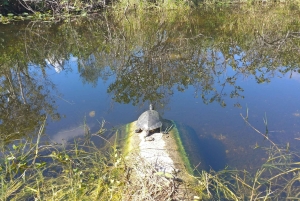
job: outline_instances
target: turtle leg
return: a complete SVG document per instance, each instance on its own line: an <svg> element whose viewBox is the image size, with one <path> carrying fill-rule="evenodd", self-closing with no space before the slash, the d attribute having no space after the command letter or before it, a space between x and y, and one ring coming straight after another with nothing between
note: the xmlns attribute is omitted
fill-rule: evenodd
<svg viewBox="0 0 300 201"><path fill-rule="evenodd" d="M149 136L150 132L149 130L146 130L146 133L145 138Z"/></svg>
<svg viewBox="0 0 300 201"><path fill-rule="evenodd" d="M155 140L154 137L149 137L150 135L150 131L148 130L144 131L146 132L146 134L144 138L145 141L154 141Z"/></svg>
<svg viewBox="0 0 300 201"><path fill-rule="evenodd" d="M143 131L141 130L143 129L139 128L135 130L135 133L139 133Z"/></svg>

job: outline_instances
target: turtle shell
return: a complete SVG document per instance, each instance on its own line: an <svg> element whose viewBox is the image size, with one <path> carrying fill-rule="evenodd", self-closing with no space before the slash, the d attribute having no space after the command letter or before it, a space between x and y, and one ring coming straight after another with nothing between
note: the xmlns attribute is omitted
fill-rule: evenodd
<svg viewBox="0 0 300 201"><path fill-rule="evenodd" d="M158 128L162 126L162 122L161 121L162 119L157 111L153 110L148 110L141 114L137 121L136 126L141 129L144 130L152 130Z"/></svg>

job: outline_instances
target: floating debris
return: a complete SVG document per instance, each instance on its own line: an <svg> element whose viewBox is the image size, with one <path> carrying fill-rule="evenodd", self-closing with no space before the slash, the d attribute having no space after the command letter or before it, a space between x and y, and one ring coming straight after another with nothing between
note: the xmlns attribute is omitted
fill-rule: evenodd
<svg viewBox="0 0 300 201"><path fill-rule="evenodd" d="M90 113L89 111L89 116L92 117L96 116L95 115L95 111L91 111Z"/></svg>

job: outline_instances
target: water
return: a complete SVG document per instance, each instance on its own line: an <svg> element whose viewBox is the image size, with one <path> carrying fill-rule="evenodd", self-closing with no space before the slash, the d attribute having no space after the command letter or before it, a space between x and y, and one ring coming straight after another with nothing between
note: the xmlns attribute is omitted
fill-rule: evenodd
<svg viewBox="0 0 300 201"><path fill-rule="evenodd" d="M43 120L47 115L47 123L45 132L53 142L63 143L84 135L83 124L87 123L92 133L98 130L103 119L107 128L113 128L136 120L141 113L148 109L150 102L154 103L156 108L165 118L174 120L188 131L188 135L183 137L194 166L218 170L227 166L252 170L266 160L266 156L262 150L254 149L255 145L269 146L268 142L245 123L241 115L245 116L248 110L249 122L264 134L266 128L263 119L267 119L267 125L270 139L284 147L288 141L293 149L299 150L300 126L300 77L297 51L290 51L298 48L299 38L288 36L280 46L260 45L264 41L253 33L252 20L247 20L244 14L228 9L204 10L189 14L188 18L178 18L178 14L174 13L145 16L142 22L129 15L127 21L111 16L102 20L90 19L79 19L69 23L51 24L25 22L1 26L1 89L1 110L0 127L2 140L7 144L21 137L34 136ZM275 33L272 23L265 32L264 39L269 41L286 35L285 27L296 34L297 26L284 27ZM222 20L236 18L241 19L238 30L230 28L231 22ZM287 24L292 18L277 16L276 21L282 20ZM255 27L260 28L260 22L256 22ZM269 18L271 14L266 13L264 17Z"/></svg>

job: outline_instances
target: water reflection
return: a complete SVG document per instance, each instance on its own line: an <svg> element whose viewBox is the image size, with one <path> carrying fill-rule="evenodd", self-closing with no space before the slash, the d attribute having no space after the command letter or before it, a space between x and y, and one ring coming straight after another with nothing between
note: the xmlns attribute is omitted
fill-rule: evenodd
<svg viewBox="0 0 300 201"><path fill-rule="evenodd" d="M1 123L0 126L1 140L4 144L8 143L12 140L22 138L33 133L42 124L47 115L48 116L54 119L59 119L60 117L55 111L54 100L49 93L53 88L55 86L51 86L51 82L46 79L40 80L41 72L37 69L33 69L29 67L23 67L15 63L15 67L11 67L9 68L5 66L0 70L1 74L0 87L1 85L0 114Z"/></svg>
<svg viewBox="0 0 300 201"><path fill-rule="evenodd" d="M267 86L262 84L272 82L277 89L291 85L278 84L275 78L287 76L293 78L299 77L299 40L298 33L299 27L294 18L289 18L284 15L292 15L299 11L291 11L287 8L279 8L284 14L280 15L271 8L255 14L244 12L243 8L236 9L226 8L204 9L182 14L174 12L162 13L149 13L139 16L129 14L125 20L123 16L100 16L96 19L76 19L67 23L19 23L1 27L0 56L1 72L1 111L0 126L2 138L8 141L33 133L46 115L59 119L60 115L56 115L55 108L59 107L59 113L66 115L66 119L57 124L48 123L47 132L55 134L55 139L61 138L61 132L71 127L79 129L67 136L79 136L83 117L88 115L90 111L95 111L95 118L107 117L112 125L133 121L145 109L130 106L146 107L150 102L155 104L160 112L166 114L167 118L182 121L189 126L192 133L185 143L194 138L199 143L190 151L197 154L195 161L202 160L205 167L222 168L239 154L246 155L250 148L250 143L255 144L257 138L246 135L240 138L239 134L244 132L248 134L249 130L242 128L243 123L238 115L239 111L234 113L233 107L245 107L247 103L255 111L265 111L261 100L267 92ZM294 100L299 97L284 90L291 100L288 109L270 101L270 119L282 126L289 121L297 120L274 118L282 113L296 114L299 109ZM111 117L102 111L109 111L110 103L115 105ZM282 100L284 95L273 94L273 100ZM263 19L273 19L266 27ZM243 150L236 147L240 140L243 144ZM279 143L285 138L281 135L276 135ZM56 94L55 87L64 94ZM91 125L97 125L97 121L91 120ZM278 31L278 24L284 26ZM295 132L293 138L300 137ZM227 108L221 111L220 107ZM297 129L295 124L293 131Z"/></svg>
<svg viewBox="0 0 300 201"><path fill-rule="evenodd" d="M65 144L71 140L77 137L82 136L86 133L85 132L86 127L83 125L79 126L78 126L71 128L70 128L66 130L61 130L53 135L52 134L52 138L51 138L54 143Z"/></svg>
<svg viewBox="0 0 300 201"><path fill-rule="evenodd" d="M176 122L176 125L181 134L182 141L185 145L186 152L188 153L192 165L194 166L195 170L203 169L208 170L213 169L217 171L225 168L228 163L227 161L225 145L221 142L223 141L210 136L200 135L192 128L188 126L181 123Z"/></svg>

